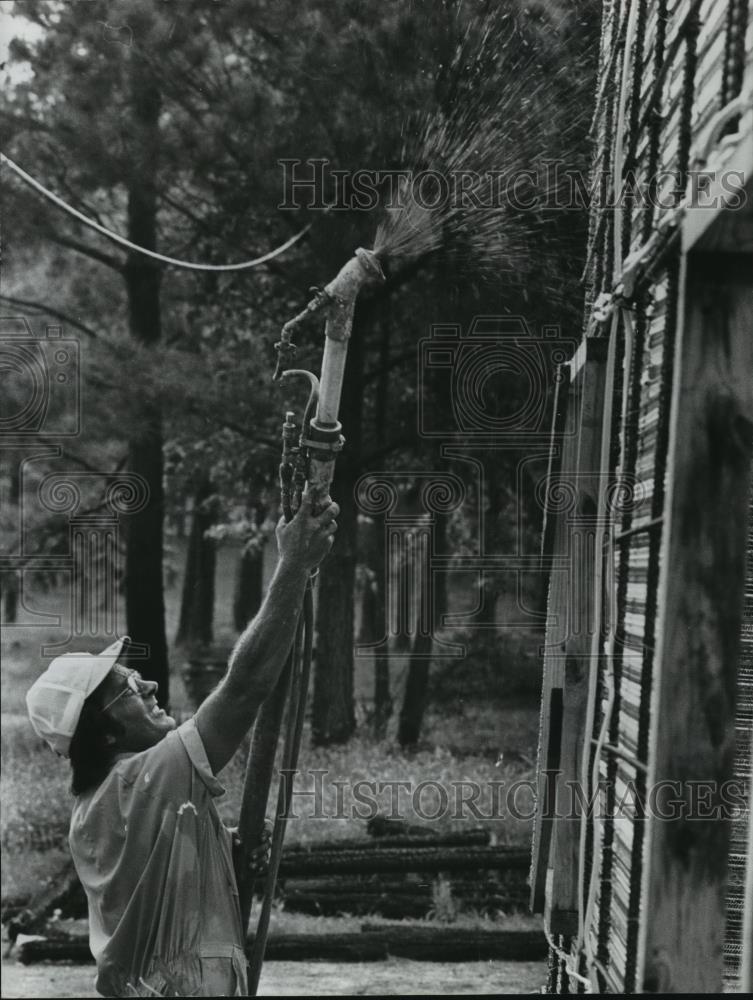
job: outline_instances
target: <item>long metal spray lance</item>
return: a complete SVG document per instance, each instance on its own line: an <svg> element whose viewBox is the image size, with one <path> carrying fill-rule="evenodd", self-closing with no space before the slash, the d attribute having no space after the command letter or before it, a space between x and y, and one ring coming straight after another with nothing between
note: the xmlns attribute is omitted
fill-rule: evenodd
<svg viewBox="0 0 753 1000"><path fill-rule="evenodd" d="M335 278L311 300L304 311L284 325L279 343L276 379L301 375L310 381L311 390L297 443L293 414L288 411L283 427L283 455L279 471L283 510L287 519L293 516L304 490L312 497L313 513L318 513L330 503L330 491L336 458L345 443L338 417L349 341L357 296L363 287L386 281L376 253L359 248ZM250 852L262 839L280 731L286 704L288 709L270 860L265 882L264 895L250 961L249 995L256 995L266 945L271 909L303 729L313 638L313 583L309 580L293 646L274 693L263 704L254 727L246 769L239 824L242 847L238 883L244 932L248 925L255 881L249 872ZM300 324L317 313L326 315L325 340L320 381L312 373L290 368L296 350L291 338Z"/></svg>

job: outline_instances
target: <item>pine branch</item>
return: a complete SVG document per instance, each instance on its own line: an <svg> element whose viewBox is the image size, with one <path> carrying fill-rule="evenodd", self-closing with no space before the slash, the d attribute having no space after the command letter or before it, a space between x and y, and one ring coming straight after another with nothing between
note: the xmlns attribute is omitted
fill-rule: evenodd
<svg viewBox="0 0 753 1000"><path fill-rule="evenodd" d="M46 234L51 241L59 245L80 253L110 268L120 274L122 274L124 269L122 264L117 258L89 246L70 237L55 232L47 229Z"/></svg>
<svg viewBox="0 0 753 1000"><path fill-rule="evenodd" d="M101 225L107 227L108 224L103 220L99 212L94 206L90 204L67 182L64 169L57 176L58 183L67 197L68 203L93 219Z"/></svg>
<svg viewBox="0 0 753 1000"><path fill-rule="evenodd" d="M13 305L17 305L26 308L35 310L39 313L49 315L69 324L80 331L95 339L99 336L95 330L66 313L60 310L41 302L31 301L3 294L0 294L0 299Z"/></svg>

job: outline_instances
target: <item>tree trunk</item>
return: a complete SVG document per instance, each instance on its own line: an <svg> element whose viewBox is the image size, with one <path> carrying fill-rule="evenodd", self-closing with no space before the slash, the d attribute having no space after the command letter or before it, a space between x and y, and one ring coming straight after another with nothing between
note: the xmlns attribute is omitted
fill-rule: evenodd
<svg viewBox="0 0 753 1000"><path fill-rule="evenodd" d="M378 448L384 448L386 437L389 390L389 361L392 320L389 295L384 301L380 346L380 369L375 402L376 440ZM372 641L377 641L388 634L389 626L387 612L386 590L388 583L385 562L385 515L375 515L375 540L376 556L374 561L375 583L375 605L374 612L377 626ZM390 687L389 659L385 657L375 657L374 695L374 730L376 738L383 738L386 733L387 724L393 712L393 703Z"/></svg>
<svg viewBox="0 0 753 1000"><path fill-rule="evenodd" d="M494 453L485 456L484 471L487 482L487 497L479 496L479 503L485 506L483 545L485 554L490 555L498 554L499 548L498 541L499 491L500 486L497 466ZM480 607L477 618L483 622L496 622L496 607L500 591L498 575L494 570L482 570L480 576Z"/></svg>
<svg viewBox="0 0 753 1000"><path fill-rule="evenodd" d="M263 550L245 551L239 556L233 605L234 628L241 633L253 618L261 606L263 587Z"/></svg>
<svg viewBox="0 0 753 1000"><path fill-rule="evenodd" d="M444 574L438 574L433 583L429 608L431 617L429 635L417 632L413 645L409 662L408 673L399 723L398 738L401 746L411 746L418 742L427 700L428 686L433 637L442 618L447 609L447 582ZM434 551L441 556L448 555L448 514L436 513L435 518L434 541Z"/></svg>
<svg viewBox="0 0 753 1000"><path fill-rule="evenodd" d="M446 581L442 579L436 582L436 589L432 589L429 604L430 621L428 627L428 634L419 627L412 646L404 695L399 719L398 740L402 747L412 746L418 742L427 701L428 686L433 638L437 624L446 608ZM441 555L447 554L447 516L441 513L435 515L434 551ZM418 606L423 601L423 595L419 595ZM429 585L424 579L423 586Z"/></svg>
<svg viewBox="0 0 753 1000"><path fill-rule="evenodd" d="M369 565L368 572L365 576L363 588L361 630L359 641L364 644L377 642L386 634L385 621L385 604L383 586L385 570ZM375 736L379 739L384 737L388 720L392 712L392 701L390 689L389 660L383 657L374 657L374 706L373 723ZM377 517L377 524L380 531L383 518ZM383 562L382 546L379 552Z"/></svg>
<svg viewBox="0 0 753 1000"><path fill-rule="evenodd" d="M8 625L15 624L17 620L20 571L11 569L5 574L3 590L3 604L4 608L3 619L4 624ZM21 464L19 460L13 460L11 464L9 498L9 510L18 511L20 520L21 502L21 478L20 474Z"/></svg>
<svg viewBox="0 0 753 1000"><path fill-rule="evenodd" d="M169 684L163 582L163 519L164 515L162 414L159 401L143 397L137 419L138 430L129 443L129 469L145 480L150 495L143 510L130 516L127 529L125 584L127 627L132 640L147 647L148 659L139 668L145 678L159 682L158 700L162 707L169 704ZM133 170L128 179L128 239L148 249L156 249L157 200L156 195L156 165L160 96L147 67L134 54L131 69L132 106L135 137ZM125 268L130 335L142 344L155 345L161 334L160 299L160 270L155 264L140 255L131 252ZM140 396L135 386L134 397Z"/></svg>
<svg viewBox="0 0 753 1000"><path fill-rule="evenodd" d="M15 624L17 620L18 600L18 573L14 569L8 572L3 592L3 600L4 604L3 619L4 624L8 625Z"/></svg>
<svg viewBox="0 0 753 1000"><path fill-rule="evenodd" d="M357 561L357 515L353 498L360 462L362 409L363 339L364 333L363 310L357 308L355 328L350 343L344 379L340 417L346 438L346 446L336 464L331 496L340 504L337 533L332 551L322 566L319 587L317 642L312 709L312 738L314 745L321 746L346 742L355 730L353 687L354 607L355 576Z"/></svg>
<svg viewBox="0 0 753 1000"><path fill-rule="evenodd" d="M353 696L354 589L356 563L357 523L353 500L355 477L352 461L338 460L332 493L340 501L341 511L338 521L338 530L333 548L322 567L320 575L317 632L317 647L315 665L312 710L312 737L314 745L321 746L346 742L355 730L355 718ZM344 427L351 426L342 420Z"/></svg>
<svg viewBox="0 0 753 1000"><path fill-rule="evenodd" d="M429 587L428 606L430 621L422 624L419 612L416 635L411 649L408 671L398 727L398 742L404 747L415 745L419 739L426 705L433 639L437 625L446 609L447 593L446 580L442 574L435 583L430 573L428 579L422 576L421 587ZM437 512L434 517L433 550L439 555L447 555L447 515ZM425 594L419 594L416 606L420 608L425 598Z"/></svg>
<svg viewBox="0 0 753 1000"><path fill-rule="evenodd" d="M432 614L435 631L440 627L444 616L448 609L447 573L437 573L434 579L433 586L434 605ZM445 557L451 554L449 544L449 514L438 512L435 516L434 550L438 556Z"/></svg>
<svg viewBox="0 0 753 1000"><path fill-rule="evenodd" d="M431 634L426 635L419 632L414 641L410 657L405 691L399 719L398 740L402 747L412 746L418 742L422 724L426 701L432 644L433 640Z"/></svg>
<svg viewBox="0 0 753 1000"><path fill-rule="evenodd" d="M176 644L211 644L213 640L213 627L215 592L216 549L214 540L206 538L206 533L216 519L213 507L208 507L207 502L215 490L208 477L202 476L194 496L194 508L188 544L180 614Z"/></svg>
<svg viewBox="0 0 753 1000"><path fill-rule="evenodd" d="M253 618L261 606L263 595L263 577L264 555L263 546L255 546L250 549L244 550L238 561L233 603L233 618L236 631L241 632ZM257 510L256 521L258 527L263 523L265 511Z"/></svg>

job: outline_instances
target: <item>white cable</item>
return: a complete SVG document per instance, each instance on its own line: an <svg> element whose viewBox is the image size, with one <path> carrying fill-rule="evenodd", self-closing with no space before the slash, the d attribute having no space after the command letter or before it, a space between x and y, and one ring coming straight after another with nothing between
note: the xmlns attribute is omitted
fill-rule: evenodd
<svg viewBox="0 0 753 1000"><path fill-rule="evenodd" d="M49 190L14 162L5 153L0 152L0 161L6 164L24 181L57 206L67 212L79 221L126 248L138 252L163 263L185 269L209 272L228 272L245 270L261 265L280 255L300 240L311 228L312 223L307 224L304 228L277 248L257 258L232 264L218 265L190 262L164 255L140 246L89 218Z"/></svg>
<svg viewBox="0 0 753 1000"><path fill-rule="evenodd" d="M632 296L637 273L645 260L650 257L658 241L667 230L679 224L690 203L687 194L675 208L663 218L645 243L622 261L622 208L621 199L624 133L631 52L638 11L638 0L628 0L630 7L624 45L620 92L613 158L613 194L615 201L613 240L613 286L616 292L609 296L608 310L604 310L603 321L611 312L612 320L609 338L609 354L602 433L607 440L602 441L600 470L603 475L609 457L605 446L611 438L612 402L614 388L612 359L620 313L625 323L625 355L621 429L625 427L628 399L627 384L632 365L633 327L630 311L612 307L620 300ZM614 524L610 514L609 523L602 537L607 543L607 557L613 578L608 581L610 615L605 666L606 699L600 731L595 744L593 763L590 776L588 766L589 754L584 751L581 781L587 792L586 801L590 803L592 790L598 787L601 752L606 742L615 700L615 690L613 668L616 643L616 580ZM579 848L578 931L576 950L583 949L591 978L589 985L596 983L596 961L590 939L590 929L601 867L595 857L591 869L585 913L582 908L585 883L585 851L588 816L585 810L581 818L581 832ZM712 147L717 146L723 126L736 115L745 112L749 106L748 93L735 98L713 118L705 137L691 157L692 162L705 162L710 156ZM601 633L602 549L597 543L595 568L596 636ZM591 733L595 708L589 699L585 733ZM602 826L597 806L593 816L595 846ZM599 655L595 640L591 655ZM610 72L615 59L610 59L608 69Z"/></svg>
<svg viewBox="0 0 753 1000"><path fill-rule="evenodd" d="M545 920L543 926L545 937L550 947L565 965L568 976L583 985L589 993L593 992L593 987L591 981L574 970L571 965L573 956L555 944L550 931Z"/></svg>

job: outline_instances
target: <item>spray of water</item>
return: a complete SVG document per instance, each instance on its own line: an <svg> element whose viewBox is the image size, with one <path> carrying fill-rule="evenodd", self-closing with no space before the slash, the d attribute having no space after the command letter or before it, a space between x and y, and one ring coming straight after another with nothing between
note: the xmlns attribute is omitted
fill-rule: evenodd
<svg viewBox="0 0 753 1000"><path fill-rule="evenodd" d="M468 26L440 83L437 108L405 128L404 153L410 171L387 206L377 232L374 250L394 268L435 252L451 254L456 267L466 267L475 274L513 274L520 277L535 270L543 277L563 251L562 210L569 196L573 170L585 169L585 137L588 127L590 70L587 57L572 51L564 38L573 27L555 16L533 25L496 11Z"/></svg>

